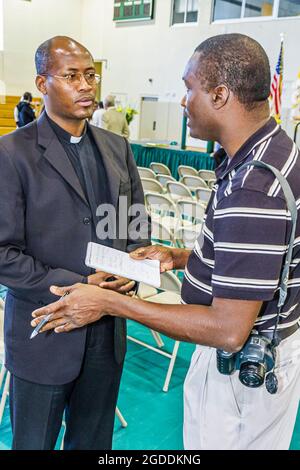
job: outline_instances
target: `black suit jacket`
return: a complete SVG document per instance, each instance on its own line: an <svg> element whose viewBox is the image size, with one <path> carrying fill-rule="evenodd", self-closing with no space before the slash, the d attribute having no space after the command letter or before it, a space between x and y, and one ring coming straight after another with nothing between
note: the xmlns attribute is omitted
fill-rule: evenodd
<svg viewBox="0 0 300 470"><path fill-rule="evenodd" d="M6 301L4 327L7 368L18 377L41 384L60 384L72 381L79 373L85 347L86 327L67 333L58 334L48 332L29 340L32 329L30 325L32 310L58 299L49 292L49 285L70 285L81 281L92 272L85 264L86 247L91 238L92 214L72 165L44 114L38 120L0 139L0 283L7 286L9 290ZM124 138L98 128L91 126L92 133L103 160L110 190L110 198L107 202L115 206L118 219L119 211L119 196L127 196L128 204L143 203L143 192L140 180L129 144ZM123 319L115 319L115 357L118 362L123 361L126 348L126 327ZM149 238L132 240L129 229L125 238L114 240L113 247L125 251L149 244ZM129 227L130 216L126 219ZM143 218L148 220L144 211Z"/></svg>

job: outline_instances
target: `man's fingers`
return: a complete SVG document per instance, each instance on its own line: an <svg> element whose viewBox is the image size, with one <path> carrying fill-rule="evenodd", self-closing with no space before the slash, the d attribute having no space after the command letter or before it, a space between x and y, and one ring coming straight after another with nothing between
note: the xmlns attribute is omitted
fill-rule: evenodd
<svg viewBox="0 0 300 470"><path fill-rule="evenodd" d="M160 245L154 245L147 247L138 249L130 253L130 257L137 260L148 259L160 259L161 255L161 249Z"/></svg>
<svg viewBox="0 0 300 470"><path fill-rule="evenodd" d="M112 290L117 290L126 285L132 282L125 278L119 278L114 281L108 282L103 282L99 284L100 287Z"/></svg>
<svg viewBox="0 0 300 470"><path fill-rule="evenodd" d="M129 291L131 292L127 292L126 295L132 297L136 294L135 293L134 291Z"/></svg>
<svg viewBox="0 0 300 470"><path fill-rule="evenodd" d="M148 254L148 250L145 248L141 248L136 250L135 250L130 253L129 254L131 258L136 259L143 259L147 258Z"/></svg>
<svg viewBox="0 0 300 470"><path fill-rule="evenodd" d="M66 324L66 319L64 318L60 318L56 320L52 320L48 322L43 326L39 332L39 333L43 333L50 330L54 330L56 328Z"/></svg>
<svg viewBox="0 0 300 470"><path fill-rule="evenodd" d="M61 296L61 297L66 294L71 292L75 289L77 285L75 284L76 285L60 287L56 286L51 286L50 289L51 293L55 294L53 295Z"/></svg>
<svg viewBox="0 0 300 470"><path fill-rule="evenodd" d="M42 315L44 316L41 316L31 321L31 326L35 328L47 315ZM52 315L51 318L52 320Z"/></svg>
<svg viewBox="0 0 300 470"><path fill-rule="evenodd" d="M129 282L125 285L121 287L120 286L119 292L121 293L125 293L129 292L133 289L135 285L135 281L130 281L132 282Z"/></svg>
<svg viewBox="0 0 300 470"><path fill-rule="evenodd" d="M56 327L54 331L56 332L54 333L59 333L68 332L76 328L78 328L73 324L69 323L65 323L64 325Z"/></svg>
<svg viewBox="0 0 300 470"><path fill-rule="evenodd" d="M52 321L62 318L64 315L64 309L61 309L55 313L52 313L51 315L51 319L46 323L49 324L51 320ZM36 327L48 314L47 314L40 316L36 317L31 321L31 325L32 327ZM34 311L33 313L35 313ZM33 317L33 314L32 315Z"/></svg>
<svg viewBox="0 0 300 470"><path fill-rule="evenodd" d="M44 316L49 314L53 314L60 311L64 308L65 304L65 300L63 299L61 299L47 306L37 309L32 312L32 317L36 318L37 317Z"/></svg>

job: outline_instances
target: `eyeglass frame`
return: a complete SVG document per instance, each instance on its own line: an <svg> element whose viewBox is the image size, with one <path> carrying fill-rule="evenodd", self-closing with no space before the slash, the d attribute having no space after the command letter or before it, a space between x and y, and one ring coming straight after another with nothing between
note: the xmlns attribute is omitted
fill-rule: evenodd
<svg viewBox="0 0 300 470"><path fill-rule="evenodd" d="M77 83L81 83L82 78L83 76L85 80L88 84L89 85L93 85L94 83L98 85L101 81L101 77L100 75L95 73L95 82L93 83L89 83L89 82L86 78L84 73L80 72L69 72L69 73L65 75L47 74L49 73L41 74L39 75L47 77L49 76L53 78L63 79L67 83L70 85ZM72 83L68 81L68 78L72 73L78 76L79 75L80 76L80 80L77 81ZM91 73L93 72L86 72L86 74Z"/></svg>

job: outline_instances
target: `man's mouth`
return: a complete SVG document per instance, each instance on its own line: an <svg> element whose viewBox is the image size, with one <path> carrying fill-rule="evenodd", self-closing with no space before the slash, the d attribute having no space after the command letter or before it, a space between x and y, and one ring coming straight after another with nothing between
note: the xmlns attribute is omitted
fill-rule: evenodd
<svg viewBox="0 0 300 470"><path fill-rule="evenodd" d="M76 101L76 104L80 104L78 105L85 107L89 107L93 105L94 103L94 98L90 97L83 97Z"/></svg>

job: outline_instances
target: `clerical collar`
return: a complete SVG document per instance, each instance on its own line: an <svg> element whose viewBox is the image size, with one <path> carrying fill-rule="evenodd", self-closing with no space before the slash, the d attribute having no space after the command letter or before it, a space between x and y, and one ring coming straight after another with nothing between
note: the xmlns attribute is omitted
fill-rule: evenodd
<svg viewBox="0 0 300 470"><path fill-rule="evenodd" d="M85 126L84 131L82 135L78 137L74 136L65 130L61 127L55 122L46 114L47 118L48 119L51 126L59 138L69 144L79 144L83 138L86 134L87 130L87 126L85 123Z"/></svg>

